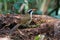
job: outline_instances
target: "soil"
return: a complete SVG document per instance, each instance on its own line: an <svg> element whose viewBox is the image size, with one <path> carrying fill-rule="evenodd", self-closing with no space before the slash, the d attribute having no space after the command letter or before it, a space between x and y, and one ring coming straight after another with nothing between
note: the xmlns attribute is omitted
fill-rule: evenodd
<svg viewBox="0 0 60 40"><path fill-rule="evenodd" d="M60 25L58 24L60 24L60 20L58 19L56 19L52 17L45 15L33 15L33 18L30 24L27 23L31 20L29 18L25 19L23 19L27 17L26 16L17 14L15 15L9 14L5 14L7 15L0 14L0 37L7 36L8 35L12 38L10 39L17 40L34 40L35 36L36 36L40 34L45 34L47 38L43 40L51 40L49 39L54 40L59 40L59 38L60 36L58 36L60 32L55 32L60 30L58 30L58 29ZM36 27L36 25L37 25L37 26ZM34 26L34 27L33 28L33 26ZM58 35L57 36L57 34L58 34Z"/></svg>

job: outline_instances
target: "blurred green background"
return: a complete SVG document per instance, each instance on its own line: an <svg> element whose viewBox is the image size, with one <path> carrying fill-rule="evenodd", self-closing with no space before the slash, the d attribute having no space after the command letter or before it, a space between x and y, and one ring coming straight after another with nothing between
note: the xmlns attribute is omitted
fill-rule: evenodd
<svg viewBox="0 0 60 40"><path fill-rule="evenodd" d="M25 7L24 8L25 11L28 11L30 9L36 8L38 10L34 11L34 14L39 14L39 15L42 14L45 11L48 13L51 12L55 8L55 0L50 0L50 2L46 0L0 0L0 14L15 13L18 14L19 12L18 11L20 8L22 4L25 4ZM52 14L50 16L55 16L55 11L54 12L52 12ZM58 15L60 15L60 9L59 8ZM44 8L48 8L45 10ZM44 1L46 2L44 3ZM44 5L44 7L42 5ZM42 11L42 9L44 10ZM45 5L44 5L45 4Z"/></svg>

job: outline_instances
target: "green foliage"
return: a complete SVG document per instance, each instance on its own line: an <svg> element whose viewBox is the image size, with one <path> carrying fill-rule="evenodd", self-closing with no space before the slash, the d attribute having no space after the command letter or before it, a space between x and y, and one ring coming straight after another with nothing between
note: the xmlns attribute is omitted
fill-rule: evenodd
<svg viewBox="0 0 60 40"><path fill-rule="evenodd" d="M37 36L36 36L34 40L39 40L40 39L39 35Z"/></svg>
<svg viewBox="0 0 60 40"><path fill-rule="evenodd" d="M14 10L17 14L18 12L18 11L22 3L24 3L25 3L25 7L25 11L27 11L29 9L33 8L37 8L37 11L34 12L34 14L40 14L38 15L42 14L42 11L40 10L41 8L41 6L44 0L28 0L28 2L26 2L26 3L23 1L25 0L0 0L0 6L1 5L1 3L4 5L1 6L0 7L0 14L2 11L2 13L6 11L7 13L9 9L11 13L12 11L11 7L12 7L16 8ZM51 0L51 1L48 8L48 12L52 11L49 9L53 9L54 7L53 8L54 4L54 0ZM54 13L53 15L55 15Z"/></svg>
<svg viewBox="0 0 60 40"><path fill-rule="evenodd" d="M45 37L46 36L41 34L37 36L36 36L34 40L43 40Z"/></svg>

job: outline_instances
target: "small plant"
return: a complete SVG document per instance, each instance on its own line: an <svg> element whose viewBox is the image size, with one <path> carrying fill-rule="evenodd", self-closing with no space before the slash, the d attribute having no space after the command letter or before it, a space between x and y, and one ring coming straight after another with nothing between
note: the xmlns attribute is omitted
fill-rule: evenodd
<svg viewBox="0 0 60 40"><path fill-rule="evenodd" d="M34 40L44 40L45 36L46 35L39 34L41 35L36 36Z"/></svg>

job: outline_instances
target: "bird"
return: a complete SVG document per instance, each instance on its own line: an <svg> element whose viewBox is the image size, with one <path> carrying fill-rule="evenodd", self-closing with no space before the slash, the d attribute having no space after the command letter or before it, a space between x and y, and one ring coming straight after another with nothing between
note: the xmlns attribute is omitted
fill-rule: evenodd
<svg viewBox="0 0 60 40"><path fill-rule="evenodd" d="M35 9L30 9L27 11L28 12L24 14L26 15L21 16L20 20L17 22L21 24L25 24L29 25L31 23L32 19L32 15Z"/></svg>
<svg viewBox="0 0 60 40"><path fill-rule="evenodd" d="M26 23L29 24L30 24L33 18L32 19L33 13L36 9L30 9L27 11L27 15L28 15L30 20Z"/></svg>

